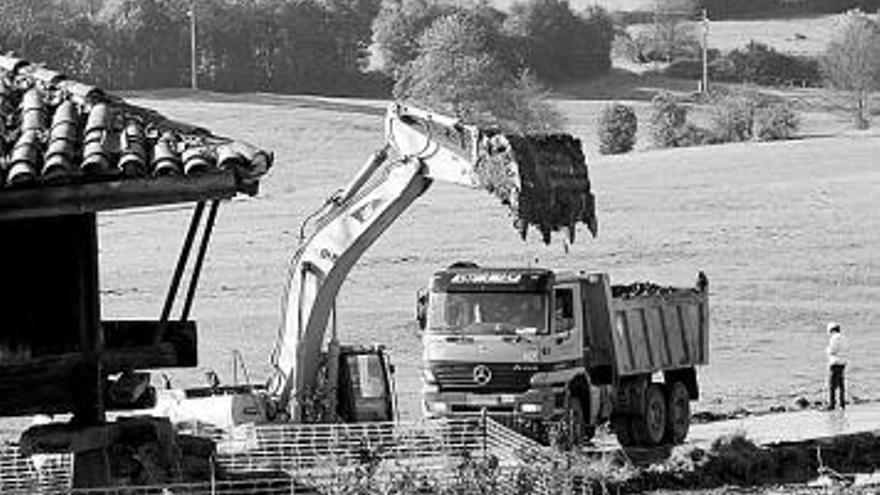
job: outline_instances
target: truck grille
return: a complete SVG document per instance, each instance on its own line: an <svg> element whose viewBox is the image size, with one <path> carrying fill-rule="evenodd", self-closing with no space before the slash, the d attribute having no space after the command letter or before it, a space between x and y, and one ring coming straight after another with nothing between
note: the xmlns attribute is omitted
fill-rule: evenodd
<svg viewBox="0 0 880 495"><path fill-rule="evenodd" d="M517 393L527 391L530 387L530 379L539 368L535 365L524 365L520 363L431 363L429 367L433 374L441 391L476 391L488 393ZM486 379L486 370L488 370L489 379ZM475 372L476 367L482 369ZM483 378L478 380L475 375Z"/></svg>

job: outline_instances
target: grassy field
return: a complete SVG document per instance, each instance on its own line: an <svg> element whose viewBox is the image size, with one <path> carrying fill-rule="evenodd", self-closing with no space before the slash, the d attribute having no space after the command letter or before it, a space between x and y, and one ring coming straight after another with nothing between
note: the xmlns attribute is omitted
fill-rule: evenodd
<svg viewBox="0 0 880 495"><path fill-rule="evenodd" d="M815 56L824 52L828 44L833 38L841 17L837 15L816 15L782 19L725 20L710 22L709 47L724 52L745 47L751 40L769 45L781 52L794 54ZM630 31L633 35L654 28L649 24L630 26ZM702 28L699 23L694 23L695 32L701 36Z"/></svg>
<svg viewBox="0 0 880 495"><path fill-rule="evenodd" d="M862 397L880 395L880 363L874 354L880 343L880 257L875 245L880 237L880 217L876 213L880 174L877 162L880 140L864 133L775 144L752 144L669 151L645 151L618 158L598 158L592 151L596 101L559 101L575 132L586 139L601 223L599 238L591 240L585 230L568 250L560 240L544 247L534 235L525 243L520 242L503 208L488 194L438 183L379 240L353 271L340 296L340 329L345 341L389 344L399 368L399 386L406 415L416 414L420 345L413 320L414 294L434 270L458 260L474 260L487 265L540 265L610 272L614 281L651 280L666 284L691 285L698 270L705 270L712 282L712 364L701 374L705 395L698 408L723 409L784 403L801 394L817 398L824 382L824 322L837 319L850 334L853 351L851 392ZM228 381L231 349L242 350L252 375L265 379L280 318L280 303L288 260L295 248L300 222L358 169L371 150L382 144L382 102L261 95L231 96L166 92L139 94L135 101L180 119L209 126L216 132L251 141L275 152L277 162L257 198L240 198L222 207L193 314L200 320L200 369L174 372L179 384L199 382L201 369L214 368ZM114 213L100 216L104 308L107 316L157 317L188 219L187 210L176 208L160 211Z"/></svg>
<svg viewBox="0 0 880 495"><path fill-rule="evenodd" d="M823 53L829 43L833 38L839 22L839 16L816 16L787 19L747 20L729 20L712 22L710 28L709 47L727 51L743 47L752 40L772 46L778 51L801 55L817 55Z"/></svg>

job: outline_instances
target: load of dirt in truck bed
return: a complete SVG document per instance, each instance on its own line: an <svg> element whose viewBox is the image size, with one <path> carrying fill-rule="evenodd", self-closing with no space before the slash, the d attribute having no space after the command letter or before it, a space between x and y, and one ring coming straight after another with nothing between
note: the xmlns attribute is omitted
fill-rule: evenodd
<svg viewBox="0 0 880 495"><path fill-rule="evenodd" d="M553 232L567 229L570 241L574 242L577 223L584 223L594 237L597 233L598 224L595 212L595 200L591 191L587 167L580 140L568 134L549 134L540 136L496 135L477 164L477 172L483 185L509 207L514 218L514 225L524 240L530 225L535 227L541 234L544 243L549 243Z"/></svg>
<svg viewBox="0 0 880 495"><path fill-rule="evenodd" d="M692 288L683 288L668 286L664 286L651 282L636 282L626 285L611 285L612 295L615 298L628 299L645 296L669 296L688 293L697 293L700 291L698 287Z"/></svg>

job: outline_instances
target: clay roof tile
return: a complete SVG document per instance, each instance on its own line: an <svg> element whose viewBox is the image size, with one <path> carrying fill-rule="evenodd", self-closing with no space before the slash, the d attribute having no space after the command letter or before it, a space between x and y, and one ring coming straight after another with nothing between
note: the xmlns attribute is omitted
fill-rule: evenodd
<svg viewBox="0 0 880 495"><path fill-rule="evenodd" d="M61 183L83 184L107 180L129 180L163 176L179 177L181 181L207 174L233 172L238 192L254 193L259 180L272 165L273 154L242 142L215 135L206 129L170 120L156 111L131 104L94 86L68 79L62 74L13 57L0 56L0 194L9 189L49 187Z"/></svg>

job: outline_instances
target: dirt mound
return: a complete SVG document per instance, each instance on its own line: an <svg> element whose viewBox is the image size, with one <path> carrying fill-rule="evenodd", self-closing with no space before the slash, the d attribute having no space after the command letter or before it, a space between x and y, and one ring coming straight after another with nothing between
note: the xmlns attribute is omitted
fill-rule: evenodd
<svg viewBox="0 0 880 495"><path fill-rule="evenodd" d="M717 438L708 449L687 445L674 448L666 461L643 469L640 474L628 480L622 491L633 493L647 490L670 489L707 489L725 486L749 486L803 484L816 479L819 474L825 471L840 473L871 473L880 469L880 438L871 434L861 434L821 440L763 446L759 446L741 434L735 434Z"/></svg>
<svg viewBox="0 0 880 495"><path fill-rule="evenodd" d="M595 198L591 192L587 166L580 140L566 134L552 134L540 136L498 135L493 137L485 155L481 157L476 168L483 186L509 207L514 218L514 224L524 240L531 224L541 233L544 242L549 244L552 233L566 228L571 242L575 241L575 230L577 223L584 223L594 237L598 232L598 223L595 212Z"/></svg>

